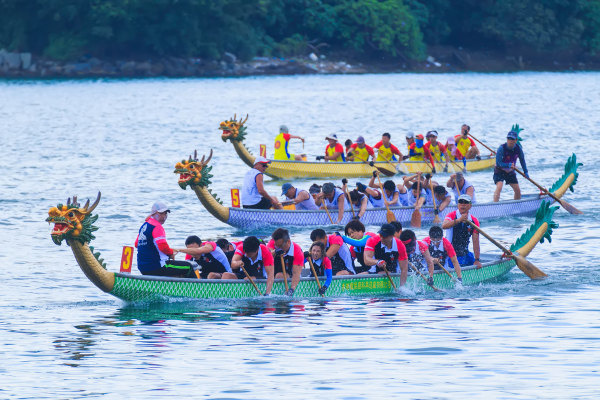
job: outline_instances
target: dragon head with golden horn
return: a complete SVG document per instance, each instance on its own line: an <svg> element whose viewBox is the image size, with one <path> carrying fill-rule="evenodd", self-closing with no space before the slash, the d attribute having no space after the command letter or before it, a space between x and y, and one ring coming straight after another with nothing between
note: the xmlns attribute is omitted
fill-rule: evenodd
<svg viewBox="0 0 600 400"><path fill-rule="evenodd" d="M82 208L77 201L77 197L73 195L73 201L69 198L65 205L59 204L48 211L49 216L46 221L54 224L51 234L52 239L55 244L61 245L62 241L66 239L68 245L70 240L76 240L82 243L88 243L96 237L91 233L99 229L92 225L97 219L99 215L90 215L99 203L102 194L98 191L97 200L90 206L89 198Z"/></svg>
<svg viewBox="0 0 600 400"><path fill-rule="evenodd" d="M174 173L179 174L179 178L178 183L181 188L185 190L190 185L195 185L205 187L209 185L212 177L210 173L212 166L207 166L212 157L213 153L212 148L208 157L205 161L205 156L198 162L197 152L195 149L193 157L190 155L188 160L183 160L180 162L176 163Z"/></svg>
<svg viewBox="0 0 600 400"><path fill-rule="evenodd" d="M221 137L224 142L228 140L236 141L240 142L244 140L246 133L246 129L247 129L244 125L248 119L248 113L245 119L236 120L236 116L235 113L232 119L221 122L219 128L223 132Z"/></svg>

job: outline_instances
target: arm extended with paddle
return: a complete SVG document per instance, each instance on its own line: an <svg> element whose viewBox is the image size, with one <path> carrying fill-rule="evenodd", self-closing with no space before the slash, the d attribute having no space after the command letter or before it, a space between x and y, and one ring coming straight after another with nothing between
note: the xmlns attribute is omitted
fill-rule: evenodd
<svg viewBox="0 0 600 400"><path fill-rule="evenodd" d="M546 189L530 178L520 170L515 167L513 169L547 195L556 201L567 211L572 214L582 214L584 213L564 200L557 197ZM491 152L492 152L495 156L496 152L486 145L469 133L472 138Z"/></svg>
<svg viewBox="0 0 600 400"><path fill-rule="evenodd" d="M501 244L486 233L482 229L476 225L471 221L467 219L466 221L472 228L476 230L505 253L509 257L513 259L516 263L519 269L532 279L542 279L548 276L546 274L530 262L524 257L517 254L512 253L509 249L507 249Z"/></svg>

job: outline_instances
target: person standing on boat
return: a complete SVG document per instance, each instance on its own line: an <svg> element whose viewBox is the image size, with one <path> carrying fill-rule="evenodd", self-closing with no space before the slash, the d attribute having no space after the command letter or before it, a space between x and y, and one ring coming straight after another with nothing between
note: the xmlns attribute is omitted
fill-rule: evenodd
<svg viewBox="0 0 600 400"><path fill-rule="evenodd" d="M354 267L355 273L358 274L366 274L370 273L374 274L376 271L376 265L369 266L365 264L364 257L364 249L369 238L378 236L377 234L370 232L365 232L365 227L359 220L351 220L345 227L345 234L342 238L345 244L350 246L350 253L353 259L358 260L359 265Z"/></svg>
<svg viewBox="0 0 600 400"><path fill-rule="evenodd" d="M243 208L256 209L270 209L272 205L273 207L281 210L282 206L275 196L270 196L263 186L263 177L264 173L268 167L270 161L259 155L255 160L253 168L248 171L245 176L242 188L242 198Z"/></svg>
<svg viewBox="0 0 600 400"><path fill-rule="evenodd" d="M311 241L316 242L321 242L325 247L326 255L331 261L334 275L354 275L355 273L354 264L348 247L345 243L341 235L337 233L329 235L322 229L316 229L311 232L310 237Z"/></svg>
<svg viewBox="0 0 600 400"><path fill-rule="evenodd" d="M267 279L265 295L270 295L274 279L274 260L272 254L266 245L262 244L258 238L254 236L249 236L242 242L237 245L235 252L232 258L231 265L236 274L237 278L242 279L248 279L246 275L241 268L242 265L250 276L255 279Z"/></svg>
<svg viewBox="0 0 600 400"><path fill-rule="evenodd" d="M333 183L329 182L323 184L321 193L317 194L315 199L315 203L322 208L334 209L338 209L338 218L336 224L340 224L343 218L345 209L347 204L345 200L345 196L342 190L335 187Z"/></svg>
<svg viewBox="0 0 600 400"><path fill-rule="evenodd" d="M318 210L319 208L315 203L314 198L310 195L308 191L304 190L299 190L290 183L286 183L282 185L282 194L289 200L293 200L294 205L295 203L296 210Z"/></svg>
<svg viewBox="0 0 600 400"><path fill-rule="evenodd" d="M203 242L198 236L192 235L187 238L185 242L186 248L175 249L178 253L182 253L186 254L186 260L193 260L201 266L200 279L237 279L231 268L229 260L224 252L216 243L211 241Z"/></svg>
<svg viewBox="0 0 600 400"><path fill-rule="evenodd" d="M447 214L442 224L442 228L446 231L446 237L451 243L456 253L458 261L461 266L468 265L474 265L478 268L482 267L479 257L480 253L479 232L466 223L468 219L477 226L480 226L479 221L468 211L472 208L471 197L467 194L463 194L459 196L457 210ZM473 252L468 251L471 237L473 238Z"/></svg>
<svg viewBox="0 0 600 400"><path fill-rule="evenodd" d="M499 147L496 153L496 164L493 176L493 179L496 186L493 199L494 202L498 202L505 181L514 191L514 200L521 199L521 193L515 170L517 158L519 161L525 176L529 177L524 155L521 145L517 143L518 139L518 133L514 131L510 131L507 135L507 139L505 143Z"/></svg>
<svg viewBox="0 0 600 400"><path fill-rule="evenodd" d="M374 152L372 147L366 144L363 136L359 136L355 142L355 143L351 145L352 156L347 159L348 161L369 162L369 157L374 158Z"/></svg>
<svg viewBox="0 0 600 400"><path fill-rule="evenodd" d="M377 151L377 157L375 161L395 161L402 160L403 156L399 149L391 143L391 137L390 133L386 132L382 134L381 140L374 145L373 149Z"/></svg>
<svg viewBox="0 0 600 400"><path fill-rule="evenodd" d="M346 161L345 151L343 146L339 142L338 144L338 139L336 134L331 134L326 137L329 143L326 147L325 152L325 156L317 156L317 160L323 159L327 161L341 162Z"/></svg>
<svg viewBox="0 0 600 400"><path fill-rule="evenodd" d="M364 251L364 261L367 266L376 266L376 273L385 274L384 265L390 273L396 273L400 272L400 283L402 287L406 282L408 270L408 263L406 249L404 245L399 239L394 236L395 232L394 226L390 224L384 224L379 231L377 236L369 238L366 243Z"/></svg>
<svg viewBox="0 0 600 400"><path fill-rule="evenodd" d="M419 270L427 269L429 275L428 284L433 285L433 279L434 267L432 258L429 252L428 246L424 242L418 241L414 232L410 228L402 231L400 238L405 247L409 262L413 264Z"/></svg>
<svg viewBox="0 0 600 400"><path fill-rule="evenodd" d="M289 153L288 146L290 139L300 139L304 145L305 140L303 137L289 134L287 126L281 125L279 129L279 133L276 137L274 143L274 160L292 160L301 161L305 158L305 154L294 155Z"/></svg>
<svg viewBox="0 0 600 400"><path fill-rule="evenodd" d="M434 130L427 133L428 141L424 144L424 149L430 153L435 162L441 163L443 157L445 163L444 172L448 172L448 158L446 155L446 147L442 144L437 141L438 133Z"/></svg>
<svg viewBox="0 0 600 400"><path fill-rule="evenodd" d="M278 228L272 233L272 238L266 246L273 253L274 259L274 266L275 278L283 278L283 268L285 268L287 275L292 277L290 288L286 291L285 295L292 296L300 280L301 272L304 266L304 253L299 245L291 241L288 230L282 228ZM282 265L282 256L284 265Z"/></svg>
<svg viewBox="0 0 600 400"><path fill-rule="evenodd" d="M461 134L457 135L454 137L457 149L462 155L468 159L472 159L475 158L480 159L480 152L473 139L468 136L470 129L470 125L463 124L461 127Z"/></svg>
<svg viewBox="0 0 600 400"><path fill-rule="evenodd" d="M458 262L454 248L449 240L443 237L443 229L438 226L432 226L429 231L429 237L424 238L423 241L428 247L429 252L432 258L434 265L434 269L441 269L438 264L442 265L447 269L454 269L460 282L462 283L462 274L459 262Z"/></svg>
<svg viewBox="0 0 600 400"><path fill-rule="evenodd" d="M473 185L469 181L465 180L463 173L458 172L458 173L450 175L446 185L449 188L451 188L453 193L456 204L458 204L458 200L460 195L465 194L469 195L472 203L476 203L475 193L475 189Z"/></svg>
<svg viewBox="0 0 600 400"><path fill-rule="evenodd" d="M326 280L319 290L319 294L324 295L328 287L331 285L333 273L332 272L332 264L329 258L325 256L325 245L321 242L313 242L308 252L305 253L305 258L310 257L316 272L317 276L326 278ZM311 269L311 276L315 277Z"/></svg>
<svg viewBox="0 0 600 400"><path fill-rule="evenodd" d="M160 202L155 202L152 206L151 213L146 219L140 230L134 244L137 249L137 262L139 271L144 275L173 276L180 277L187 276L191 271L191 263L184 261L176 261L172 259L178 253L168 245L166 238L166 234L163 226L170 211L164 203Z"/></svg>

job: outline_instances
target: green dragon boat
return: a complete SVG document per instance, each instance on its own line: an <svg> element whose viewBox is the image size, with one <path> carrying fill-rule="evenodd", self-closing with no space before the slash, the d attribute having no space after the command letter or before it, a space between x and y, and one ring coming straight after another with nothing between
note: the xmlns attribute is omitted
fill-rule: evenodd
<svg viewBox="0 0 600 400"><path fill-rule="evenodd" d="M76 197L49 210L46 221L54 225L51 234L52 241L59 246L64 240L72 251L79 266L90 281L103 291L127 302L144 301L158 301L176 298L181 299L245 299L259 297L258 293L249 281L241 280L212 280L160 277L111 272L107 270L100 253L88 244L94 239L93 232L98 229L94 224L99 216L91 213L100 202L100 193L91 207L89 199L82 208L78 202ZM335 276L327 292L327 297L348 296L372 296L387 295L395 293L386 275L356 275L354 276ZM538 242L549 241L553 229L558 226L551 218L558 207L550 206L550 202L543 202L537 212L534 223L509 249L524 257L530 253ZM462 268L463 285L473 285L500 277L510 271L516 265L513 259L489 256L482 257L483 267L479 269L469 266ZM314 278L302 277L295 291L294 297L319 297L317 284ZM408 275L407 287L419 292L433 290L418 275ZM434 285L441 289L454 287L454 281L442 271L436 271L434 277ZM283 295L285 291L283 279L276 279L272 289L271 295ZM264 292L267 280L256 280L259 291ZM400 286L400 274L390 274L396 286Z"/></svg>

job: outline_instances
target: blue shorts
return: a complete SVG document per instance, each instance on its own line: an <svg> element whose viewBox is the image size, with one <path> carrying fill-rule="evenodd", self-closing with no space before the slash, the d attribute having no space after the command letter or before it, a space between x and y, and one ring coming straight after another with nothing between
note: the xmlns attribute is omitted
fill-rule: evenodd
<svg viewBox="0 0 600 400"><path fill-rule="evenodd" d="M457 259L460 266L464 266L473 265L475 260L475 258L472 252L468 252L465 256L457 256Z"/></svg>

